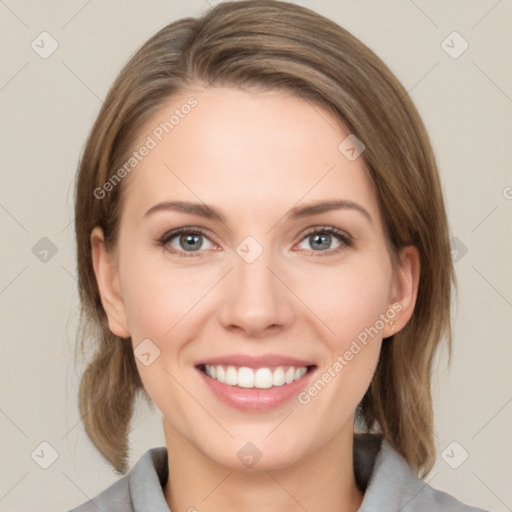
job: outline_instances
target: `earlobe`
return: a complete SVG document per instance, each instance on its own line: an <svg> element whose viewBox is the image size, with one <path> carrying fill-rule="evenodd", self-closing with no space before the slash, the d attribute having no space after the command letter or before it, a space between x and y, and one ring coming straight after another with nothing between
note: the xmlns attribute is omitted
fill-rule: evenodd
<svg viewBox="0 0 512 512"><path fill-rule="evenodd" d="M413 314L416 302L420 273L420 261L418 249L414 246L408 246L401 250L400 259L400 264L396 271L394 278L394 293L388 308L388 315L393 323L389 322L383 330L383 338L389 337L401 330L408 322Z"/></svg>
<svg viewBox="0 0 512 512"><path fill-rule="evenodd" d="M119 283L118 271L112 254L109 253L105 244L102 228L96 227L91 231L91 238L92 258L94 271L103 307L107 315L110 330L114 334L122 338L126 338L130 337L128 326L126 320L126 314Z"/></svg>

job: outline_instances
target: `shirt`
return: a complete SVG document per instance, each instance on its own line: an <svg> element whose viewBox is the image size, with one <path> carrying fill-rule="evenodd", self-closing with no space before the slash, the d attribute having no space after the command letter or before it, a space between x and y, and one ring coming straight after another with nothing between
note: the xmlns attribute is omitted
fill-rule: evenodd
<svg viewBox="0 0 512 512"><path fill-rule="evenodd" d="M415 475L405 459L385 440L380 441L375 449L375 434L356 434L354 445L354 467L356 479L359 487L365 494L358 512L490 512L466 505L445 492L434 489ZM68 512L171 512L165 500L163 489L168 479L168 455L165 447L157 447L146 452L127 475L116 482L96 497ZM355 442L359 435L360 442Z"/></svg>

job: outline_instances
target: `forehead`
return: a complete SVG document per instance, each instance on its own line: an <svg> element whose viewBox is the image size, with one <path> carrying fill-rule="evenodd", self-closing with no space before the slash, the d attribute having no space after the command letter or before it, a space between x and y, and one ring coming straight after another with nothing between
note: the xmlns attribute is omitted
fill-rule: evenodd
<svg viewBox="0 0 512 512"><path fill-rule="evenodd" d="M287 209L299 203L328 198L343 198L365 203L365 207L376 215L376 202L372 185L363 158L349 159L339 146L350 134L346 127L331 113L318 105L282 91L255 92L225 87L210 87L203 90L192 88L169 99L143 126L132 150L139 153L137 164L125 183L125 201L140 215L158 201L180 199L217 205L220 209L237 208L237 215L253 215L262 211Z"/></svg>

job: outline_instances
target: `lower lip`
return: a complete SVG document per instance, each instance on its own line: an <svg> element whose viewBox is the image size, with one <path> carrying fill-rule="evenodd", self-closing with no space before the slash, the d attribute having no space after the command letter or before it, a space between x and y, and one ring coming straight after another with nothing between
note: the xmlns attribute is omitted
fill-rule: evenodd
<svg viewBox="0 0 512 512"><path fill-rule="evenodd" d="M270 410L278 407L295 397L304 389L315 369L309 371L301 378L291 383L266 389L252 388L243 388L222 383L208 376L201 370L197 369L210 390L224 403L241 410L260 412Z"/></svg>

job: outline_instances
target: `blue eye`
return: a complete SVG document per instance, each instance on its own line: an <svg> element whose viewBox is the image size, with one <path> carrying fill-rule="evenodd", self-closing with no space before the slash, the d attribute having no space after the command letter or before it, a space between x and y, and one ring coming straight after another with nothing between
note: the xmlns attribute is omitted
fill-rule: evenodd
<svg viewBox="0 0 512 512"><path fill-rule="evenodd" d="M181 257L190 257L201 256L202 251L214 249L217 245L212 242L201 228L189 227L182 227L166 233L159 241L159 244L167 249L168 251ZM333 227L316 227L310 230L301 240L300 245L305 243L310 246L301 248L311 251L319 256L326 256L340 252L353 245L353 239L347 234ZM331 247L334 241L336 247Z"/></svg>
<svg viewBox="0 0 512 512"><path fill-rule="evenodd" d="M339 252L351 246L352 244L352 239L346 234L332 227L323 227L319 228L315 228L305 235L301 243L305 242L309 244L309 248L305 248L322 253L321 256L327 255ZM331 245L334 240L338 244L333 248Z"/></svg>
<svg viewBox="0 0 512 512"><path fill-rule="evenodd" d="M186 257L200 255L196 254L201 250L211 249L214 245L200 228L189 228L185 227L177 229L165 234L160 241L161 244L167 248L173 253L177 253L181 256ZM205 240L209 242L211 246L209 247L204 247Z"/></svg>

